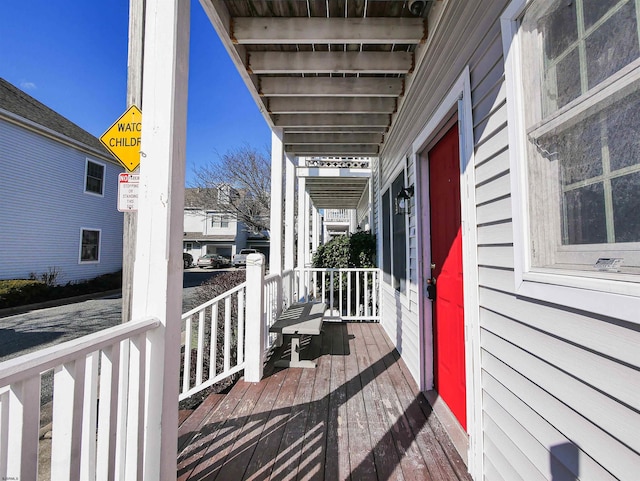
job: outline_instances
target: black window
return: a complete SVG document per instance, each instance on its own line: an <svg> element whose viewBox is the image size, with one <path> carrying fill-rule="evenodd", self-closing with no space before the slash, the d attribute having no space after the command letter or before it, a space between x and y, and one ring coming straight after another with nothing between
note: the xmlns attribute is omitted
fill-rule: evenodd
<svg viewBox="0 0 640 481"><path fill-rule="evenodd" d="M391 246L390 211L391 213L390 204L390 193L388 189L382 196L382 237L383 259L383 275L385 283L391 283Z"/></svg>
<svg viewBox="0 0 640 481"><path fill-rule="evenodd" d="M392 205L403 187L404 183L404 170L394 180L391 186L382 196L382 239L383 259L382 264L383 274L383 278L386 283L393 285L394 289L404 292L406 291L406 216L404 212L397 214Z"/></svg>
<svg viewBox="0 0 640 481"><path fill-rule="evenodd" d="M404 292L406 291L406 216L404 212L396 213L394 208L393 221L392 220L393 229L393 284L395 289ZM391 189L391 200L395 200L402 189L404 184L404 174L402 171L393 182Z"/></svg>
<svg viewBox="0 0 640 481"><path fill-rule="evenodd" d="M89 192L101 195L103 194L104 174L104 165L87 160L86 175L85 192Z"/></svg>
<svg viewBox="0 0 640 481"><path fill-rule="evenodd" d="M80 260L82 262L99 262L100 231L98 230L82 229L81 237Z"/></svg>

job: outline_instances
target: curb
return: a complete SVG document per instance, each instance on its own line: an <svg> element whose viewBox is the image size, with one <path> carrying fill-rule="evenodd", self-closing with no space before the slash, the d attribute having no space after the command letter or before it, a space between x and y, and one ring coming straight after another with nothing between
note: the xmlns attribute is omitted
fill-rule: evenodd
<svg viewBox="0 0 640 481"><path fill-rule="evenodd" d="M0 309L0 318L1 318L24 313L34 310L60 306L84 301L88 300L97 299L114 295L121 294L121 289L116 289L114 290L86 294L77 296L51 300L37 303Z"/></svg>

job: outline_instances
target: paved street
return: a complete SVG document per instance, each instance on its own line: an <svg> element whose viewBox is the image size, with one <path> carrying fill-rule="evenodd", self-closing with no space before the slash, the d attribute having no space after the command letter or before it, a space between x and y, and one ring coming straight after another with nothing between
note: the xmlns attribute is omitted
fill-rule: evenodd
<svg viewBox="0 0 640 481"><path fill-rule="evenodd" d="M119 324L121 320L121 299L119 295L107 298L95 299L68 305L37 310L21 314L0 318L0 362L29 352L76 338ZM196 287L206 280L224 271L218 270L192 268L185 271L184 277L183 312L191 308L190 298Z"/></svg>

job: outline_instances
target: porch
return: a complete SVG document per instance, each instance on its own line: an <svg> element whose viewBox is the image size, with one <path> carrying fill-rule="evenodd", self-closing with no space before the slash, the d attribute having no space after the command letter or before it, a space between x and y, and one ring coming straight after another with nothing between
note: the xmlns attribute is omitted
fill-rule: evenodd
<svg viewBox="0 0 640 481"><path fill-rule="evenodd" d="M179 426L178 480L274 479L378 480L399 479L440 480L470 480L466 467L381 326L377 323L325 323L321 345L307 345L308 355L318 361L317 369L278 369L273 367L273 360L288 354L277 349L265 368L264 378L259 383L238 382L227 395L212 395Z"/></svg>

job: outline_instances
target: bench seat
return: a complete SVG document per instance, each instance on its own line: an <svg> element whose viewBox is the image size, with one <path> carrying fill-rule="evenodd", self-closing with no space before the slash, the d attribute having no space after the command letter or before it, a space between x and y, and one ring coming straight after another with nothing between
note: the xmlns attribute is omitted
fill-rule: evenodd
<svg viewBox="0 0 640 481"><path fill-rule="evenodd" d="M291 361L280 360L276 362L276 366L281 367L305 367L310 368L317 367L314 362L307 360L300 360L299 356L300 346L300 338L304 335L319 336L321 333L326 304L319 302L308 302L306 303L295 303L290 306L281 314L270 328L270 332L286 335L291 335Z"/></svg>

